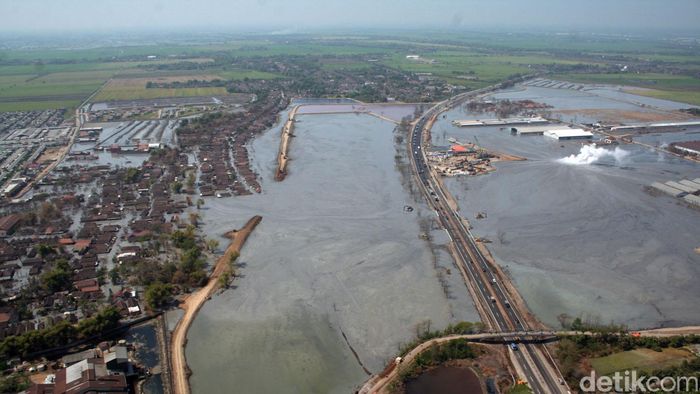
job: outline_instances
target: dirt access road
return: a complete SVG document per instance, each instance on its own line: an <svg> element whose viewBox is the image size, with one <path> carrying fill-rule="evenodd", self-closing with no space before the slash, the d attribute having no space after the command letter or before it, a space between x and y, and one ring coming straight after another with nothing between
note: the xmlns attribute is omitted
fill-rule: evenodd
<svg viewBox="0 0 700 394"><path fill-rule="evenodd" d="M281 141L278 156L278 166L276 171L275 178L278 181L283 181L287 175L288 155L290 139L293 135L294 123L296 114L300 106L296 106L290 111L288 119L283 127L281 135Z"/></svg>
<svg viewBox="0 0 700 394"><path fill-rule="evenodd" d="M178 394L190 394L189 378L190 372L186 362L185 351L187 333L195 317L202 306L219 285L218 279L229 267L231 256L235 253L239 253L248 237L261 220L262 216L253 216L244 227L237 231L231 231L225 235L231 239L231 242L223 255L218 260L213 272L205 286L189 296L179 306L184 310L184 314L173 331L170 347L173 385L173 393Z"/></svg>

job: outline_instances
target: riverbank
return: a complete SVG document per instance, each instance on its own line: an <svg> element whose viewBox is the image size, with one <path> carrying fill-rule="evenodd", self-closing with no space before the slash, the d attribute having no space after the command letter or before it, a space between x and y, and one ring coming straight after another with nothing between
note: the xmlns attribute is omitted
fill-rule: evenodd
<svg viewBox="0 0 700 394"><path fill-rule="evenodd" d="M219 258L207 284L202 288L190 295L179 306L184 310L184 314L173 331L170 347L173 384L173 392L177 394L185 394L191 392L188 379L191 373L187 365L185 355L185 348L187 341L187 332L198 312L206 301L219 285L218 279L229 267L231 256L239 253L248 237L261 220L262 216L254 216L239 230L230 232L225 235L232 240L223 256Z"/></svg>
<svg viewBox="0 0 700 394"><path fill-rule="evenodd" d="M283 181L287 174L288 155L290 139L293 135L293 131L295 118L299 106L295 106L289 113L288 119L282 129L281 136L281 141L278 156L278 166L275 175L275 179L278 181Z"/></svg>

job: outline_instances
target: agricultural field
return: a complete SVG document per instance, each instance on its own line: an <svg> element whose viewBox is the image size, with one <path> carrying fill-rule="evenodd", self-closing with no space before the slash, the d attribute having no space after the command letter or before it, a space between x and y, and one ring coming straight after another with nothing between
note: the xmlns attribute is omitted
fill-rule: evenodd
<svg viewBox="0 0 700 394"><path fill-rule="evenodd" d="M696 357L693 353L684 348L667 348L657 351L645 348L638 349L616 353L603 357L594 358L590 360L592 366L599 375L608 375L617 371L634 370L649 372L674 366L679 365L684 361Z"/></svg>
<svg viewBox="0 0 700 394"><path fill-rule="evenodd" d="M110 78L144 72L146 65L163 64L171 63L171 60L149 62L119 62L56 64L15 65L0 65L0 111L19 111L39 109L68 108L70 113L83 101L103 86Z"/></svg>
<svg viewBox="0 0 700 394"><path fill-rule="evenodd" d="M691 76L683 75L674 75L654 73L644 73L640 74L632 73L616 73L612 74L565 74L552 76L553 79L564 80L573 82L599 84L619 85L642 88L640 89L628 89L633 93L641 95L691 104L696 105L700 105L700 79Z"/></svg>
<svg viewBox="0 0 700 394"><path fill-rule="evenodd" d="M442 78L453 84L476 88L486 86L503 80L515 74L526 74L531 71L529 66L533 64L546 64L559 62L554 59L542 57L524 56L499 56L457 51L424 52L418 51L417 52L396 54L383 62L386 66L412 72L429 73ZM414 60L405 58L411 53L422 57L418 60Z"/></svg>
<svg viewBox="0 0 700 394"><path fill-rule="evenodd" d="M263 71L251 70L227 69L217 73L217 76L225 80L233 80L256 79L270 79L281 78L282 76L278 74Z"/></svg>
<svg viewBox="0 0 700 394"><path fill-rule="evenodd" d="M213 76L224 81L234 81L283 78L282 74L268 66L256 67L265 63L260 59L278 59L285 56L313 56L324 71L347 73L366 71L375 64L407 72L426 73L454 85L469 88L479 88L499 82L514 75L554 70L554 78L578 82L620 84L643 88L634 93L700 105L700 79L693 77L700 69L700 58L694 50L683 43L621 39L612 37L589 37L546 35L518 35L472 33L461 36L435 32L428 41L425 35L400 34L383 36L319 36L295 35L272 37L227 38L213 43L201 43L118 46L76 49L17 49L0 51L0 111L52 108L68 108L68 113L95 92L92 101L141 99L219 95L227 94L224 86L148 87L138 79L173 77L203 80L202 75ZM653 61L675 72L611 73L610 66L627 61L647 66ZM247 60L249 65L236 65L236 60ZM418 60L406 59L409 54L421 56Z"/></svg>
<svg viewBox="0 0 700 394"><path fill-rule="evenodd" d="M147 87L148 82L161 83L184 82L188 80L212 81L220 77L214 75L189 75L185 76L172 77L134 78L120 78L112 79L108 82L105 85L93 99L94 102L121 100L147 99L177 97L207 96L214 95L224 95L228 94L224 87L194 87L172 88L162 88L158 87L152 88Z"/></svg>

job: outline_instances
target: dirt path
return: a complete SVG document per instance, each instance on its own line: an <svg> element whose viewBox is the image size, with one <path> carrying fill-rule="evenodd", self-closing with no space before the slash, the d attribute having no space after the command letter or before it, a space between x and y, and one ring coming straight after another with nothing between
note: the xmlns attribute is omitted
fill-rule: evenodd
<svg viewBox="0 0 700 394"><path fill-rule="evenodd" d="M485 332L481 334L451 335L434 339L421 343L402 357L400 362L394 362L389 364L382 373L374 376L365 383L358 391L359 394L374 394L389 392L387 385L397 378L402 370L410 366L416 357L425 351L434 346L458 339L465 339L474 340L491 335Z"/></svg>
<svg viewBox="0 0 700 394"><path fill-rule="evenodd" d="M289 115L288 119L283 127L281 135L281 141L278 156L278 166L276 171L275 178L278 182L284 180L287 174L288 155L290 139L293 135L294 118L300 106L295 106L292 110Z"/></svg>
<svg viewBox="0 0 700 394"><path fill-rule="evenodd" d="M700 335L700 326L685 326L683 327L661 328L655 329L643 330L639 331L641 336L649 336L660 337L682 335Z"/></svg>
<svg viewBox="0 0 700 394"><path fill-rule="evenodd" d="M173 391L177 394L186 394L190 392L190 388L188 379L191 374L185 358L186 335L192 322L196 316L199 310L209 297L218 287L218 279L229 266L231 256L235 253L239 253L248 237L261 220L262 216L253 216L243 228L237 231L231 231L225 235L231 239L231 242L223 255L218 260L213 272L210 277L208 282L204 287L193 293L182 302L180 307L184 310L184 314L173 331L170 347L173 384Z"/></svg>

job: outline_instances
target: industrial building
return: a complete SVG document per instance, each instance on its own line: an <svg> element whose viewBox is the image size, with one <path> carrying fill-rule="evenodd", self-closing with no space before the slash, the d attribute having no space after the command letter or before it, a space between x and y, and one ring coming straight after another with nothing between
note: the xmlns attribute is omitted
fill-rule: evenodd
<svg viewBox="0 0 700 394"><path fill-rule="evenodd" d="M592 139L593 135L592 133L579 128L575 129L569 128L560 128L558 129L553 129L545 131L544 134L545 136L559 140L587 139Z"/></svg>
<svg viewBox="0 0 700 394"><path fill-rule="evenodd" d="M644 129L649 130L649 129L670 128L678 128L687 127L700 126L700 121L690 121L686 122L671 122L661 123L639 124L633 125L615 126L610 128L610 132L629 131L640 129Z"/></svg>
<svg viewBox="0 0 700 394"><path fill-rule="evenodd" d="M11 197L18 193L27 183L28 179L25 177L12 178L3 191L3 197Z"/></svg>
<svg viewBox="0 0 700 394"><path fill-rule="evenodd" d="M682 142L672 143L671 146L677 150L684 154L695 155L700 155L700 141L688 141L686 142Z"/></svg>
<svg viewBox="0 0 700 394"><path fill-rule="evenodd" d="M700 206L700 197L699 197L695 195L689 194L683 197L685 201L691 204L695 205Z"/></svg>
<svg viewBox="0 0 700 394"><path fill-rule="evenodd" d="M688 193L693 193L697 191L698 190L694 187L687 186L678 182L673 181L669 181L665 183L666 185L682 191Z"/></svg>
<svg viewBox="0 0 700 394"><path fill-rule="evenodd" d="M655 182L650 185L652 188L677 198L681 198L686 202L693 205L700 206L700 196L695 194L700 193L700 178L697 178L691 181L685 179L678 181L668 181L664 183Z"/></svg>
<svg viewBox="0 0 700 394"><path fill-rule="evenodd" d="M687 180L683 179L685 180L680 180L678 183L693 189L693 192L691 193L697 193L699 190L700 192L700 183L697 183L694 181Z"/></svg>
<svg viewBox="0 0 700 394"><path fill-rule="evenodd" d="M490 126L502 125L533 124L544 123L548 123L547 119L540 117L527 117L525 118L508 118L500 119L468 120L456 120L452 122L455 125L461 127Z"/></svg>
<svg viewBox="0 0 700 394"><path fill-rule="evenodd" d="M543 125L538 126L523 126L515 127L511 128L511 132L520 135L524 135L528 136L533 135L543 135L547 129L552 126Z"/></svg>
<svg viewBox="0 0 700 394"><path fill-rule="evenodd" d="M677 198L682 196L686 194L687 193L683 191L667 185L657 182L651 183L651 187L657 190L670 195Z"/></svg>

